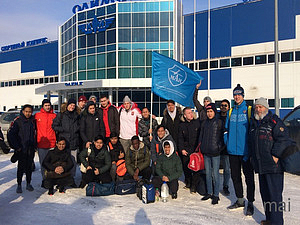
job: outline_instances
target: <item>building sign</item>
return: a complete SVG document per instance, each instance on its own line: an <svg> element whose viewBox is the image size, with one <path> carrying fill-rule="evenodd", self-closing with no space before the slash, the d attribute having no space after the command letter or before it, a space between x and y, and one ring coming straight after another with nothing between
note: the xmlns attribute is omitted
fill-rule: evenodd
<svg viewBox="0 0 300 225"><path fill-rule="evenodd" d="M108 28L109 28L111 24L115 21L115 17L112 17L104 19L100 19L98 20L96 16L95 16L92 22L87 23L78 25L79 30L84 33L87 34L95 33L104 31Z"/></svg>
<svg viewBox="0 0 300 225"><path fill-rule="evenodd" d="M47 37L43 37L45 38L42 38L34 40L18 43L11 45L3 46L1 47L1 51L5 51L12 50L20 48L27 46L28 48L28 46L32 46L37 45L42 43L46 43L48 38Z"/></svg>
<svg viewBox="0 0 300 225"><path fill-rule="evenodd" d="M78 82L66 82L64 83L66 87L67 86L83 86L84 82L82 81Z"/></svg>
<svg viewBox="0 0 300 225"><path fill-rule="evenodd" d="M83 3L82 5L75 5L72 10L73 13L75 14L77 12L88 9L104 5L111 3L113 3L117 1L122 2L127 0L91 0L93 1Z"/></svg>

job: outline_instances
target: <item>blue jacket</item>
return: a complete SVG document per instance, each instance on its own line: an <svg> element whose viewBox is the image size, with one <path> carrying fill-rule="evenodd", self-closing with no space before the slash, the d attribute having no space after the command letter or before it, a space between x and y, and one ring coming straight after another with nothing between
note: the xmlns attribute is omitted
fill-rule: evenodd
<svg viewBox="0 0 300 225"><path fill-rule="evenodd" d="M237 155L244 156L244 161L247 161L249 157L248 154L248 132L249 128L248 113L248 108L245 101L244 101L239 105L234 105L233 108L230 118L229 115L229 111L227 112L227 116L225 126L224 141L227 146L227 150L229 154L233 155Z"/></svg>

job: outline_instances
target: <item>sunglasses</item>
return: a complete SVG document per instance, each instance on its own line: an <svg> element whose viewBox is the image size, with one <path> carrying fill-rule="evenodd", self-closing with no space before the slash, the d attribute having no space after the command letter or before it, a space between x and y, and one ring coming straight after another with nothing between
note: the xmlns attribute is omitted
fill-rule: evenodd
<svg viewBox="0 0 300 225"><path fill-rule="evenodd" d="M228 105L226 104L221 104L220 107L228 107Z"/></svg>

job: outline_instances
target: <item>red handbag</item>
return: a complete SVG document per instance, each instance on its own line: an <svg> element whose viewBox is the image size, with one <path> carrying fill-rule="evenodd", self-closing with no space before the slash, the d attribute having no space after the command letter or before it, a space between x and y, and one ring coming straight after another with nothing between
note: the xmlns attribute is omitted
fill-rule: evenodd
<svg viewBox="0 0 300 225"><path fill-rule="evenodd" d="M201 152L200 148L200 144L199 144L196 149L195 152L190 155L190 160L188 166L188 168L196 172L200 170L201 170L205 169L204 160L204 158Z"/></svg>

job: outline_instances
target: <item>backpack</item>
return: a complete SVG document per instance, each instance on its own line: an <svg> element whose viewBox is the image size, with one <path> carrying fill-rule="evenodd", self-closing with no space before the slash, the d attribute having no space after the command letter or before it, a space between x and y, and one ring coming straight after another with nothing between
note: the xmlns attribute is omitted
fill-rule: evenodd
<svg viewBox="0 0 300 225"><path fill-rule="evenodd" d="M117 161L116 166L117 167L116 170L117 175L121 177L125 175L127 171L125 163L125 160L123 159L121 159Z"/></svg>
<svg viewBox="0 0 300 225"><path fill-rule="evenodd" d="M251 112L252 110L252 106L247 106L248 117L248 121L250 124ZM228 119L230 120L231 115L233 110L233 107L231 107L229 111L229 115Z"/></svg>
<svg viewBox="0 0 300 225"><path fill-rule="evenodd" d="M199 143L195 151L195 152L190 155L190 160L188 166L188 168L196 172L200 170L204 170L205 168L204 162L204 158L200 150L200 143Z"/></svg>
<svg viewBox="0 0 300 225"><path fill-rule="evenodd" d="M155 202L155 190L154 185L150 183L150 184L145 183L142 187L142 202L146 204Z"/></svg>

